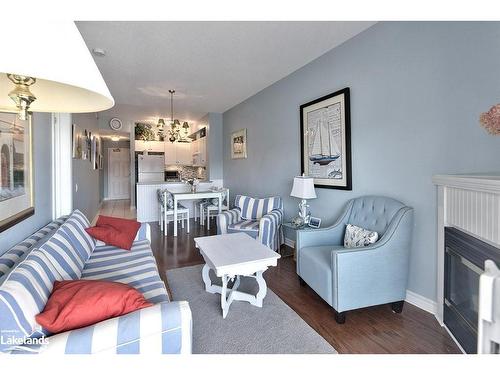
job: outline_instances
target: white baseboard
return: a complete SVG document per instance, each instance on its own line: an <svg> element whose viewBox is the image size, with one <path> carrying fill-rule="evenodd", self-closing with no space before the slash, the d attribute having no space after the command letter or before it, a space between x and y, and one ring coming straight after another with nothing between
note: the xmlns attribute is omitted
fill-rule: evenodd
<svg viewBox="0 0 500 375"><path fill-rule="evenodd" d="M407 290L406 295L406 297L405 301L417 307L434 315L436 315L437 309L437 303L434 301L418 294L409 290Z"/></svg>
<svg viewBox="0 0 500 375"><path fill-rule="evenodd" d="M284 241L285 245L286 245L290 247L295 248L295 241L285 237L285 243Z"/></svg>
<svg viewBox="0 0 500 375"><path fill-rule="evenodd" d="M418 294L407 289L405 301L421 309L434 315L436 315L437 311L437 303L434 301ZM289 238L285 238L285 245L295 248L295 241Z"/></svg>

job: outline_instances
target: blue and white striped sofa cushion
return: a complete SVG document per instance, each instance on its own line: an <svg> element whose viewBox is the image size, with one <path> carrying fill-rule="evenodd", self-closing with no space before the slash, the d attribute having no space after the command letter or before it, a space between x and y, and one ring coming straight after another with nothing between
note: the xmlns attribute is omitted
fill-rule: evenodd
<svg viewBox="0 0 500 375"><path fill-rule="evenodd" d="M7 279L0 287L0 351L4 351L9 350L18 345L12 344L14 340L20 340L32 336L40 336L41 329L36 322L35 316L43 310L52 290L54 281L62 279L61 275L52 264L45 254L40 249L34 249L21 264L17 266Z"/></svg>
<svg viewBox="0 0 500 375"><path fill-rule="evenodd" d="M46 242L51 236L66 220L69 216L63 216L53 221L10 249L0 256L0 286L12 270L27 257L30 251Z"/></svg>
<svg viewBox="0 0 500 375"><path fill-rule="evenodd" d="M242 232L246 233L255 239L258 237L259 233L259 221L243 220L244 221L240 221L233 224L229 224L227 228L227 232L229 233L233 233Z"/></svg>
<svg viewBox="0 0 500 375"><path fill-rule="evenodd" d="M50 337L48 346L34 345L32 351L40 350L40 354L56 355L65 354L94 354L98 353L107 354L191 354L192 346L191 338L192 334L192 322L191 311L186 301L162 303L121 316L104 321L91 326L58 334ZM13 354L21 354L13 350Z"/></svg>
<svg viewBox="0 0 500 375"><path fill-rule="evenodd" d="M52 264L57 267L64 280L75 280L80 278L83 269L86 262L89 258L95 247L95 241L85 230L90 224L85 216L80 211L75 210L66 221L40 249L45 252Z"/></svg>
<svg viewBox="0 0 500 375"><path fill-rule="evenodd" d="M239 208L241 212L241 218L244 220L259 220L261 217L275 209L279 209L282 208L281 197L272 197L259 199L241 195L237 195L235 199L235 206Z"/></svg>
<svg viewBox="0 0 500 375"><path fill-rule="evenodd" d="M170 301L164 284L160 277L154 256L150 247L149 240L135 241L130 251L123 250L113 246L104 246L96 248L84 267L81 279L103 280L114 281L124 283L129 285L140 291L149 302L156 303Z"/></svg>

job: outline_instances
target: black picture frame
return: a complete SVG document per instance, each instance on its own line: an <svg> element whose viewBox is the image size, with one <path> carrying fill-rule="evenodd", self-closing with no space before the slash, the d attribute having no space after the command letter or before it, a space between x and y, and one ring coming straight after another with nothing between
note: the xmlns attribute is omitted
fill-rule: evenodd
<svg viewBox="0 0 500 375"><path fill-rule="evenodd" d="M314 186L320 188L326 188L344 190L352 190L351 144L351 126L350 103L350 88L347 87L301 105L299 110L300 120L300 136L301 158L301 172L314 178ZM312 108L322 109L321 104L326 105L322 108L327 108L334 104L327 104L338 100L340 104L340 114L341 118L340 123L341 132L340 136L342 143L340 153L338 157L329 163L327 156L324 162L328 165L333 163L340 158L341 169L332 171L334 178L322 177L316 177L310 174L309 167L309 161L306 166L305 155L309 155L309 141L307 139L309 130L304 128L306 125L304 121L305 114ZM311 162L315 165L320 165L319 162ZM340 173L342 178L337 178Z"/></svg>

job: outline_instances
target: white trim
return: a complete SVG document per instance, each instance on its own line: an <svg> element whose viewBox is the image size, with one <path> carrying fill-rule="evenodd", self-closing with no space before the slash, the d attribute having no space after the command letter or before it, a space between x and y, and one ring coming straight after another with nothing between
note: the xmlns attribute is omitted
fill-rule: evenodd
<svg viewBox="0 0 500 375"><path fill-rule="evenodd" d="M437 309L437 303L434 301L416 293L409 290L406 291L406 296L405 301L421 309L434 315L436 315Z"/></svg>
<svg viewBox="0 0 500 375"><path fill-rule="evenodd" d="M469 175L435 175L432 177L432 181L435 185L442 186L451 187L469 190L487 192L496 194L500 193L500 174L496 173L483 173L485 174Z"/></svg>
<svg viewBox="0 0 500 375"><path fill-rule="evenodd" d="M294 249L295 249L295 241L291 239L285 237L284 241L285 245L286 245Z"/></svg>
<svg viewBox="0 0 500 375"><path fill-rule="evenodd" d="M63 215L71 214L73 206L73 192L72 169L72 118L71 114L65 113L52 113L52 160L51 164L52 172L52 218L55 219Z"/></svg>

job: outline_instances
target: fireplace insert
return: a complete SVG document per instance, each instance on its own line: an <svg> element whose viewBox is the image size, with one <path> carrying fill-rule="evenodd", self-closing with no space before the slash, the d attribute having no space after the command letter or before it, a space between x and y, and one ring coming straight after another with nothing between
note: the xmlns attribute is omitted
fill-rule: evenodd
<svg viewBox="0 0 500 375"><path fill-rule="evenodd" d="M453 227L445 227L445 281L444 290L445 294L444 305L444 322L453 335L467 353L477 353L477 333L479 298L479 278L484 269L485 260L490 259L500 264L500 249L497 248Z"/></svg>

